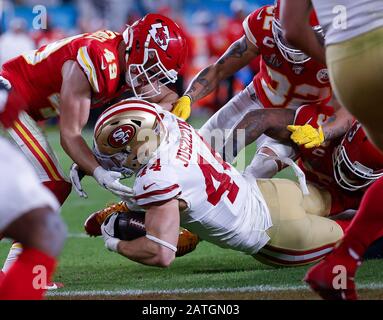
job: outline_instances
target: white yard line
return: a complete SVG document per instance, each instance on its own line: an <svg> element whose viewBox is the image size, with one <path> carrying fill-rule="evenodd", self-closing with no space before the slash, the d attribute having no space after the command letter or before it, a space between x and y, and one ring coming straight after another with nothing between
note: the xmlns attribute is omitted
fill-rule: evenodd
<svg viewBox="0 0 383 320"><path fill-rule="evenodd" d="M66 291L60 289L56 291L50 291L46 294L49 296L135 296L139 295L168 294L170 295L175 294L185 294L208 293L224 293L247 292L272 292L292 290L292 291L303 290L309 290L307 286L303 285L294 286L284 285L280 286L262 285L255 286L232 288L201 288L185 289L163 290L95 290L75 291L77 290L69 291L71 290ZM378 283L374 284L364 284L358 285L357 289L383 289L383 283Z"/></svg>

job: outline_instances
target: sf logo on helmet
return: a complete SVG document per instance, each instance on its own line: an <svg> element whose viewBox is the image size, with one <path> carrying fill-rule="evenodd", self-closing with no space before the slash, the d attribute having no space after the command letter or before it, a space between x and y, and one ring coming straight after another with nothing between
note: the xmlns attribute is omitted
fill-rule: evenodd
<svg viewBox="0 0 383 320"><path fill-rule="evenodd" d="M109 136L108 141L109 145L110 145L115 148L119 148L123 147L129 143L133 138L135 135L136 129L131 125L123 125L113 130Z"/></svg>
<svg viewBox="0 0 383 320"><path fill-rule="evenodd" d="M158 23L151 25L151 29L149 31L150 34L153 39L162 50L166 51L168 47L170 39L169 31L167 26L163 26L162 23Z"/></svg>

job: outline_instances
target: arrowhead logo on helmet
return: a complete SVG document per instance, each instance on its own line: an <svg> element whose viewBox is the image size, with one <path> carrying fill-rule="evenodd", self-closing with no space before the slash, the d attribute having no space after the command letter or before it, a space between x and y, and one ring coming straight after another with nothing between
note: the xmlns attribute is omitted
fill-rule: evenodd
<svg viewBox="0 0 383 320"><path fill-rule="evenodd" d="M166 51L168 47L170 39L169 30L167 26L163 26L162 23L151 24L151 30L150 28L149 32L152 38L162 50Z"/></svg>
<svg viewBox="0 0 383 320"><path fill-rule="evenodd" d="M123 32L123 36L126 47L126 81L133 92L135 97L141 99L148 99L160 94L163 87L176 82L178 73L183 66L186 60L188 48L186 38L178 25L172 20L162 15L156 14L149 14L131 25Z"/></svg>

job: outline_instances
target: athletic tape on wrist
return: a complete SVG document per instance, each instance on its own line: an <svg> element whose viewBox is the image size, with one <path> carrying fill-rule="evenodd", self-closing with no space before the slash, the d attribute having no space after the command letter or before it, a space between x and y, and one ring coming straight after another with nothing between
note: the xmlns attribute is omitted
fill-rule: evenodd
<svg viewBox="0 0 383 320"><path fill-rule="evenodd" d="M151 235L147 234L146 233L146 238L147 238L152 241L157 243L173 251L173 252L177 252L177 247L176 247L169 243Z"/></svg>

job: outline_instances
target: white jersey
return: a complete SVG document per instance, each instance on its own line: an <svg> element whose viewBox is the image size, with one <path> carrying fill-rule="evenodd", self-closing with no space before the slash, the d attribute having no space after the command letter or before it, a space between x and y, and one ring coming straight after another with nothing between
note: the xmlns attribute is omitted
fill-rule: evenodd
<svg viewBox="0 0 383 320"><path fill-rule="evenodd" d="M326 35L326 45L338 43L345 41L377 28L383 27L383 0L312 0L314 7L320 23L324 30Z"/></svg>
<svg viewBox="0 0 383 320"><path fill-rule="evenodd" d="M270 215L266 205L255 181L249 182L234 168L223 160L203 139L193 127L166 111L160 111L164 114L163 122L168 130L168 134L149 163L138 172L133 187L137 204L141 206L160 203L175 198L184 200L189 208L180 214L181 226L197 234L203 239L225 248L229 248L245 252L249 254L254 254L270 240L265 231L272 226Z"/></svg>

